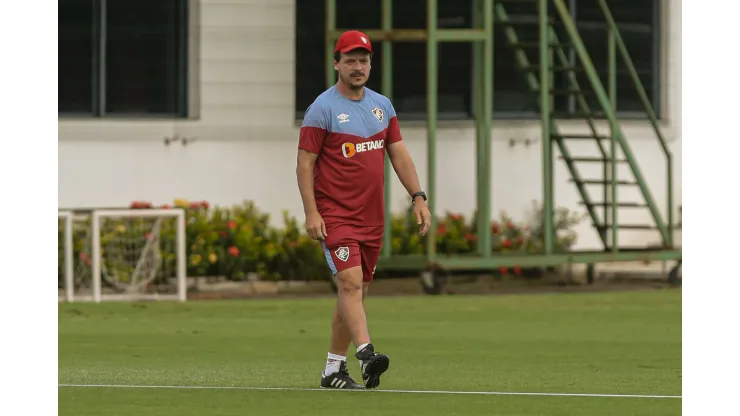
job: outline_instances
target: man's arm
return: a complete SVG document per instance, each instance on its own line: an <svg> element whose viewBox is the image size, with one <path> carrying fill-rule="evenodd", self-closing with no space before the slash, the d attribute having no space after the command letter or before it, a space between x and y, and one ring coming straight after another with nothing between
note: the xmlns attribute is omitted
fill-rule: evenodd
<svg viewBox="0 0 740 416"><path fill-rule="evenodd" d="M387 149L391 163L398 177L410 196L421 191L421 188L416 169L413 161L402 139L395 110L389 105L390 115L387 139L388 143ZM421 224L420 235L425 235L429 228L431 221L431 216L425 200L422 196L417 196L413 202L418 224Z"/></svg>
<svg viewBox="0 0 740 416"><path fill-rule="evenodd" d="M297 158L297 166L296 170L298 185L304 208L304 212L307 216L310 214L318 213L314 192L314 168L318 154L313 153L299 148Z"/></svg>
<svg viewBox="0 0 740 416"><path fill-rule="evenodd" d="M420 184L415 166L413 161L403 141L396 141L388 146L389 157L393 167L398 177L410 196L422 190ZM424 198L418 197L422 200Z"/></svg>
<svg viewBox="0 0 740 416"><path fill-rule="evenodd" d="M318 156L322 149L324 140L329 131L329 125L325 110L320 104L314 103L307 110L300 130L296 172L298 185L303 204L306 217L305 229L312 239L324 240L327 234L325 224L318 210L315 198L314 187L314 170Z"/></svg>

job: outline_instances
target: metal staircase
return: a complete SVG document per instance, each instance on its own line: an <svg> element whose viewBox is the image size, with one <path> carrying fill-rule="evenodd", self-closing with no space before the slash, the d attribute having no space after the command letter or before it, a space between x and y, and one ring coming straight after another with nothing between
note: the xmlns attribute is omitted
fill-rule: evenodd
<svg viewBox="0 0 740 416"><path fill-rule="evenodd" d="M606 251L610 252L647 250L648 247L621 247L618 240L619 230L656 230L661 243L658 249L674 249L673 227L672 157L658 124L657 119L605 0L597 0L602 9L609 42L608 48L609 64L608 89L603 85L563 0L544 1L538 0L497 0L494 8L495 24L503 27L507 43L513 50L517 64L533 93L539 94L539 107L542 120L545 193L552 196L553 180L553 144L558 149L570 175L570 182L574 183ZM667 168L667 222L663 217L616 117L616 68L617 56L624 62L645 108L645 113L653 128L664 154ZM618 221L620 209L643 209L649 211L652 224L626 224ZM562 113L551 110L557 96L574 97L579 111ZM559 120L583 119L588 127L588 133L569 134L558 124ZM568 145L575 141L589 141L596 144L595 155L574 156ZM517 27L539 25L540 41L521 41ZM579 170L587 164L600 164L601 178L586 178ZM636 188L641 196L641 201L626 201L619 192L627 187ZM521 10L524 5L531 5L531 13L507 14L507 6L515 5ZM562 74L567 82L567 88L556 88L553 81L555 73ZM610 134L600 134L595 119L605 119L609 126ZM619 165L628 168L633 179L619 179ZM592 109L585 98L590 95L598 99L600 109ZM599 185L599 196L594 196L588 185ZM530 58L534 52L538 53L538 65L530 64ZM578 72L588 77L587 85L578 81ZM568 52L575 53L578 63L574 66ZM546 243L553 236L546 236Z"/></svg>

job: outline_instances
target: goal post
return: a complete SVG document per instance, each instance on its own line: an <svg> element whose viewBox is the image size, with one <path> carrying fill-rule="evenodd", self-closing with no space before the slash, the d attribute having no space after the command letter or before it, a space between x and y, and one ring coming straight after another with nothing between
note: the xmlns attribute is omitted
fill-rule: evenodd
<svg viewBox="0 0 740 416"><path fill-rule="evenodd" d="M74 302L74 252L73 229L74 214L70 211L58 211L58 219L63 221L63 257L57 260L63 263L63 279L64 283L65 297L68 302Z"/></svg>
<svg viewBox="0 0 740 416"><path fill-rule="evenodd" d="M73 213L68 211L59 211L60 225L59 242L65 246L59 249L59 257L64 266L59 268L60 282L64 281L64 297L67 302L80 301L104 302L108 301L169 300L187 301L186 219L184 210L180 208L168 209L107 209L93 210L86 214Z"/></svg>

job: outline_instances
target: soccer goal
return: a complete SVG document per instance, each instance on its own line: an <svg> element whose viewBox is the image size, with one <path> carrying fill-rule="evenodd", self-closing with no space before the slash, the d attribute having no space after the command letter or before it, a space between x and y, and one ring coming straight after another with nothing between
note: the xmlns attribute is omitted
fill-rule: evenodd
<svg viewBox="0 0 740 416"><path fill-rule="evenodd" d="M68 302L89 301L187 300L185 211L181 209L122 209L118 210L95 210L86 214L78 214L67 211L59 211L59 277L60 299Z"/></svg>

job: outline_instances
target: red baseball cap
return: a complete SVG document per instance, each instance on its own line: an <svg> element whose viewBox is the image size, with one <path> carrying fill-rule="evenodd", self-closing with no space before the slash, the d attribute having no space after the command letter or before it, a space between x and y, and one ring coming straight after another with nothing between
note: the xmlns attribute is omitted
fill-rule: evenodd
<svg viewBox="0 0 740 416"><path fill-rule="evenodd" d="M340 52L345 53L358 48L364 49L372 53L372 46L369 37L364 33L354 30L347 31L342 34L337 41L334 52Z"/></svg>

